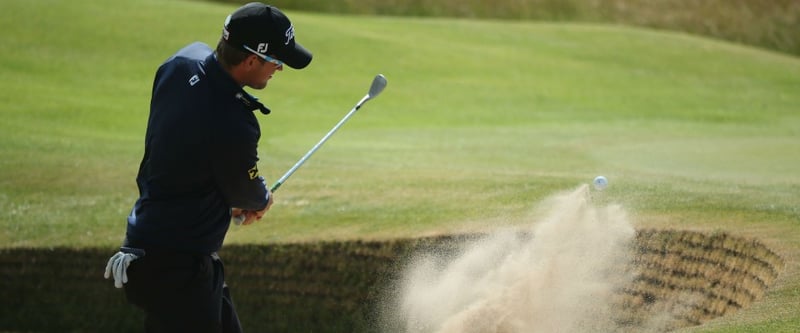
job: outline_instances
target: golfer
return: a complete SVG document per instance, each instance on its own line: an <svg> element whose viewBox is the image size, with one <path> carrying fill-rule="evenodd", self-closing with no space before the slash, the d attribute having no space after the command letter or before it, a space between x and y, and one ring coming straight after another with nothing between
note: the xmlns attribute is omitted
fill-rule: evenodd
<svg viewBox="0 0 800 333"><path fill-rule="evenodd" d="M105 276L114 278L116 287L124 289L129 302L145 311L145 332L241 332L239 320L224 279L223 264L217 256L233 217L243 214L245 226L259 220L272 204L271 194L259 173L257 147L261 132L254 110L268 115L270 110L242 88L264 89L276 71L282 71L284 64L297 70L306 67L312 59L311 53L295 41L294 26L278 8L260 3L250 3L239 8L227 17L215 51L199 42L188 45L166 60L156 71L152 92L144 155L136 179L140 195L127 219L127 232L123 245L107 264Z"/></svg>

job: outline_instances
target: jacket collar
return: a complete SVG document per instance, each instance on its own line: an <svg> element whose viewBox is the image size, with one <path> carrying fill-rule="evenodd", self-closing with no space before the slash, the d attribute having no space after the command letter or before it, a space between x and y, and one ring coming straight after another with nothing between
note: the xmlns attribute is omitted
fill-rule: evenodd
<svg viewBox="0 0 800 333"><path fill-rule="evenodd" d="M263 114L267 115L272 111L260 102L259 102L257 97L253 96L247 92L231 77L229 73L225 71L217 59L215 53L212 52L204 61L206 71L209 77L221 91L223 95L231 96L242 103L247 110L252 111L258 110Z"/></svg>

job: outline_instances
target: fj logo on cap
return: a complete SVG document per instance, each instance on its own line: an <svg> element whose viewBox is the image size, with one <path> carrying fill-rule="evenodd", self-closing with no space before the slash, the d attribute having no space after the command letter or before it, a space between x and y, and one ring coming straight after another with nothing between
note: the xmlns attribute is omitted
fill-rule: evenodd
<svg viewBox="0 0 800 333"><path fill-rule="evenodd" d="M257 52L259 53L266 54L266 53L268 49L268 43L260 43L259 45L258 43Z"/></svg>

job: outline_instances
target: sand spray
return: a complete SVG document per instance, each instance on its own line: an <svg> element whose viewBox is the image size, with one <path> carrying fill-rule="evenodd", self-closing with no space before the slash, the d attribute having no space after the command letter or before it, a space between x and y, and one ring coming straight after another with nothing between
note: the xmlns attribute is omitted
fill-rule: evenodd
<svg viewBox="0 0 800 333"><path fill-rule="evenodd" d="M400 332L464 333L469 332L496 333L533 332L607 332L615 330L612 314L614 291L632 280L630 272L622 268L630 259L630 245L635 236L635 231L622 207L616 205L598 206L592 203L593 191L585 184L573 191L556 195L543 201L540 208L545 214L530 223L526 230L498 231L467 244L456 254L421 253L412 259L399 282L392 318Z"/></svg>

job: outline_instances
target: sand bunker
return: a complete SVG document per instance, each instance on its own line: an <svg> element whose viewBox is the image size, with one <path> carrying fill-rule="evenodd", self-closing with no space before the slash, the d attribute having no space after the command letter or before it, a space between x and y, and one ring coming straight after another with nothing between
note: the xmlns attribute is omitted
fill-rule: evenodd
<svg viewBox="0 0 800 333"><path fill-rule="evenodd" d="M571 192L555 196L542 204L546 212L543 219L533 222L527 232L501 231L460 245L459 251L424 251L413 257L403 274L393 315L394 326L406 332L454 333L459 332L658 332L693 325L747 305L760 296L777 275L776 267L782 265L779 258L758 244L740 243L724 234L707 236L698 233L635 231L624 209L616 205L599 206L592 203L590 189L585 185Z"/></svg>

